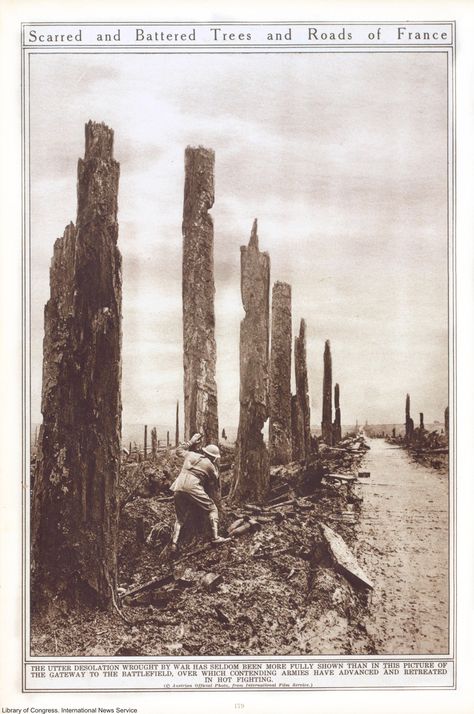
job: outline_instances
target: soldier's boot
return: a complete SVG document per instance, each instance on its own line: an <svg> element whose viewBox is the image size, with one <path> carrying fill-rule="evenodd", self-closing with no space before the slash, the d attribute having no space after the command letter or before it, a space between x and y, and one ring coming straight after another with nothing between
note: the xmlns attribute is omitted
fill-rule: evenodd
<svg viewBox="0 0 474 714"><path fill-rule="evenodd" d="M212 535L212 545L219 545L226 542L230 541L232 539L224 537L218 535L218 518L216 518L214 514L210 514L210 520Z"/></svg>
<svg viewBox="0 0 474 714"><path fill-rule="evenodd" d="M176 554L178 549L178 541L181 529L181 525L176 519L173 530L171 548L171 552L172 554Z"/></svg>

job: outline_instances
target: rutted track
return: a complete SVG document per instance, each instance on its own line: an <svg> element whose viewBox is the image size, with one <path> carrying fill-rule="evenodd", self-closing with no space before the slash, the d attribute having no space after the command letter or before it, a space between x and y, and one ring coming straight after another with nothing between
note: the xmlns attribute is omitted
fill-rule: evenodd
<svg viewBox="0 0 474 714"><path fill-rule="evenodd" d="M365 623L366 628L380 654L408 654L447 653L448 647L449 582L448 573L449 538L448 527L449 483L447 475L412 462L404 450L395 448L381 440L371 439L364 466L372 475L359 489L364 489L354 549L362 565L375 581L375 587Z"/></svg>

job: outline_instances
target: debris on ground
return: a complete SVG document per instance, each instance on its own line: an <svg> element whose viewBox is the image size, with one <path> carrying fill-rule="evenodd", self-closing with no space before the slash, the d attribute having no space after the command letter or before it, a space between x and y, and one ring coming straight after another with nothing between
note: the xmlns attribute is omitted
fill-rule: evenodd
<svg viewBox="0 0 474 714"><path fill-rule="evenodd" d="M322 447L310 460L272 468L269 496L263 503L235 504L228 500L233 449L226 449L226 468L222 476L221 524L230 539L215 549L205 540L183 544L173 560L169 547L175 510L168 489L180 465L172 450L158 453L157 461L125 464L120 523L119 569L120 573L119 606L128 623L113 613L94 610L68 613L67 623L57 619L55 638L34 636L35 655L53 655L58 647L62 655L77 656L89 653L91 641L107 655L131 650L142 655L256 655L337 653L374 650L369 636L359 626L367 607L368 576L347 561L345 565L335 556L334 539L331 546L327 537L329 531L342 540L348 552L355 539L357 518L362 498L358 484L359 468L367 449L362 437L342 440L337 448Z"/></svg>
<svg viewBox="0 0 474 714"><path fill-rule="evenodd" d="M331 554L336 564L350 579L354 579L363 586L373 589L373 584L362 569L354 556L347 546L343 539L333 530L323 523L320 526L325 539L328 545Z"/></svg>
<svg viewBox="0 0 474 714"><path fill-rule="evenodd" d="M416 462L447 474L449 470L449 446L447 436L436 430L430 431L424 428L415 428L408 443L404 435L400 435L387 437L386 441L391 444L407 449L412 459Z"/></svg>

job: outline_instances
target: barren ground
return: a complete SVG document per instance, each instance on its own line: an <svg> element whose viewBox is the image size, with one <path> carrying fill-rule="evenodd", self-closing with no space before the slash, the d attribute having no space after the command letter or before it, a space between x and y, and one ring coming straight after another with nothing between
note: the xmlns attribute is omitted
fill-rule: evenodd
<svg viewBox="0 0 474 714"><path fill-rule="evenodd" d="M163 501L162 476L173 473L177 465L171 456L151 480L158 484L158 494L150 496L141 488L128 502L121 517L120 584L126 590L159 576L171 576L155 589L124 600L123 612L130 624L120 619L117 613L84 608L63 610L53 604L47 616L32 621L32 653L37 655L104 656L202 655L367 654L438 653L447 652L448 580L448 476L412 462L405 451L373 438L366 457L323 452L320 459L332 472L371 471L371 477L352 484L312 486L302 482L294 468L279 469L272 478L273 486L288 484L294 502L271 519L266 512L258 527L221 546L190 554L204 542L185 544L177 562L171 561L166 547L173 517L173 502ZM375 585L373 592L347 577L332 561L319 527L321 521L341 535ZM223 501L223 529L245 511ZM164 527L152 546L141 539L157 521ZM220 582L210 589L201 580L209 572L219 576Z"/></svg>

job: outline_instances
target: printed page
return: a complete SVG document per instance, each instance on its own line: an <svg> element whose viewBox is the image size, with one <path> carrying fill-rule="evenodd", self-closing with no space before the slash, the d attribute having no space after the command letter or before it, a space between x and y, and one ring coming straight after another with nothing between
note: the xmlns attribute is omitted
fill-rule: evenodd
<svg viewBox="0 0 474 714"><path fill-rule="evenodd" d="M102 4L65 8L57 4L5 4L2 13L4 116L4 227L2 243L2 381L5 396L2 483L2 713L150 712L162 707L283 712L289 706L326 711L397 711L401 703L430 711L470 711L472 556L470 455L471 265L472 54L468 45L473 13L463 3L367 4L356 11L346 3L231 9Z"/></svg>

